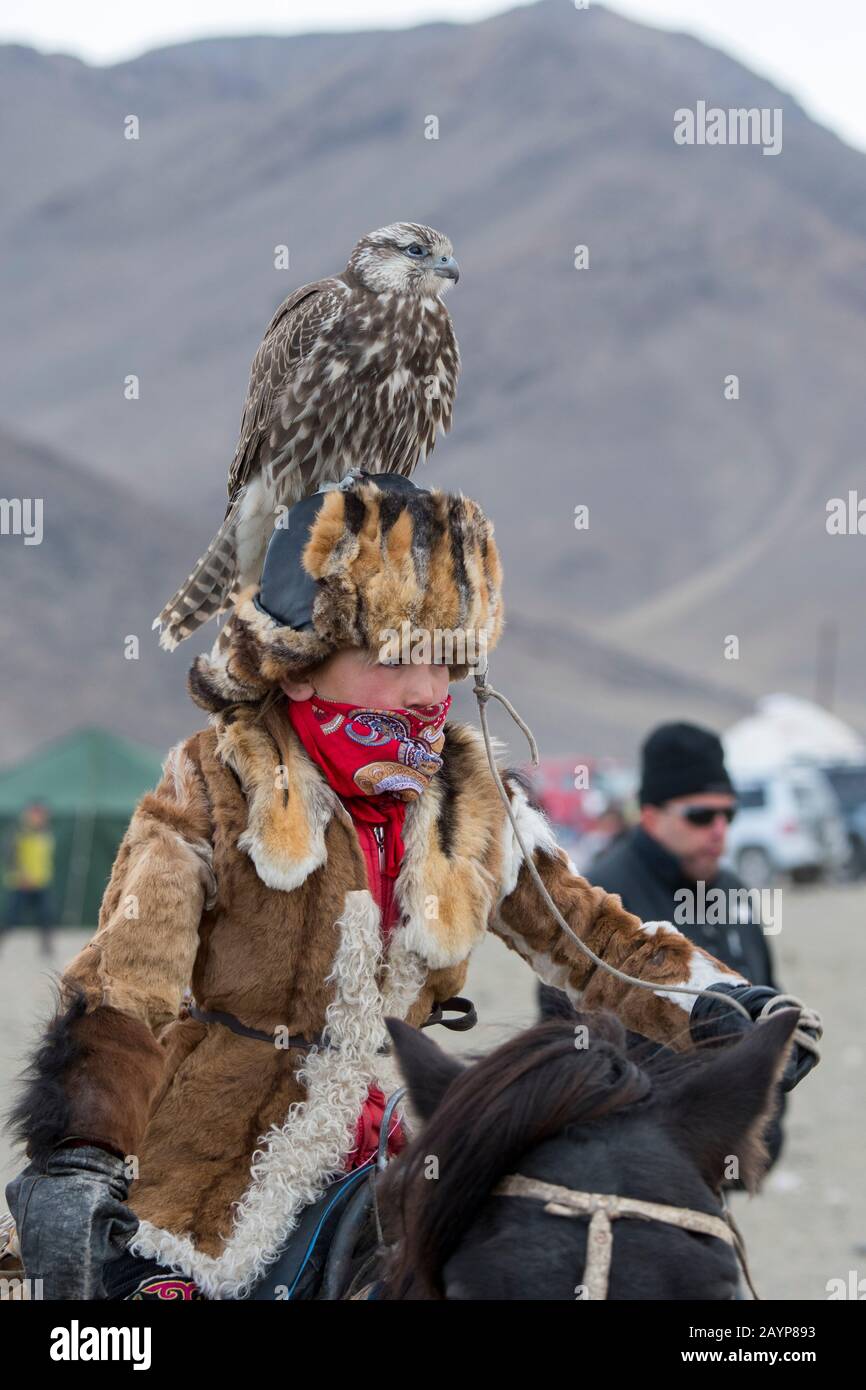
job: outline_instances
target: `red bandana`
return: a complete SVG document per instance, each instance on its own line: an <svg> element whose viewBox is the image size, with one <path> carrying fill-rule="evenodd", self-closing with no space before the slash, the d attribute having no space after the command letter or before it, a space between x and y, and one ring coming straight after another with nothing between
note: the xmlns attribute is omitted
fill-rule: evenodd
<svg viewBox="0 0 866 1390"><path fill-rule="evenodd" d="M389 838L390 854L385 870L392 878L398 873L404 850L401 834L407 802L420 796L442 764L443 728L451 703L450 694L439 704L411 709L372 709L313 696L303 701L288 700L289 719L309 755L316 761L355 819L372 824L390 823L393 832Z"/></svg>

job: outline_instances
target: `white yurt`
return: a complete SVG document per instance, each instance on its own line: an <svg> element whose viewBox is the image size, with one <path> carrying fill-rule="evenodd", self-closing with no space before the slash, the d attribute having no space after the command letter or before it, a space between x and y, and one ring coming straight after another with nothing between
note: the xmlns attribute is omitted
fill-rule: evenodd
<svg viewBox="0 0 866 1390"><path fill-rule="evenodd" d="M733 778L766 773L792 763L810 763L820 765L866 762L866 743L856 731L839 718L815 703L799 697L781 693L767 696L758 701L755 714L745 717L730 727L723 736L726 764Z"/></svg>

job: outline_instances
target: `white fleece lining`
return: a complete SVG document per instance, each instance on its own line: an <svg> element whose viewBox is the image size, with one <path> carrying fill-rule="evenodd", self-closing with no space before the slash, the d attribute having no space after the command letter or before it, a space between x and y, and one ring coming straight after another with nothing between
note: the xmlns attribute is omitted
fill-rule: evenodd
<svg viewBox="0 0 866 1390"><path fill-rule="evenodd" d="M388 951L382 990L383 1017L391 1016L404 1019L419 996L428 976L428 966L410 946L406 927L393 930Z"/></svg>
<svg viewBox="0 0 866 1390"><path fill-rule="evenodd" d="M319 1197L330 1179L339 1175L353 1146L357 1119L377 1070L377 1050L388 1038L382 1021L387 1011L403 1017L418 995L423 971L403 947L399 932L394 932L384 992L380 992L376 975L381 963L380 912L368 889L349 891L339 923L340 938L329 980L336 982L335 996L326 1013L326 1029L335 1047L310 1051L297 1075L307 1088L306 1099L291 1105L282 1126L272 1126L251 1158L252 1183L235 1207L232 1232L218 1257L197 1250L190 1237L162 1230L143 1220L129 1251L150 1258L195 1281L209 1299L243 1299L264 1275L297 1224L302 1208Z"/></svg>

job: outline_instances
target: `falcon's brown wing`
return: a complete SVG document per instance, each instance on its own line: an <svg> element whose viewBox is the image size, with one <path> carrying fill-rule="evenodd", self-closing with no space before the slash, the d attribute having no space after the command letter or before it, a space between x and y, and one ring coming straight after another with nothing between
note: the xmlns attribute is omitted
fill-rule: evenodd
<svg viewBox="0 0 866 1390"><path fill-rule="evenodd" d="M236 451L228 476L229 509L237 494L255 472L259 449L268 435L273 405L296 365L304 359L316 342L321 326L339 312L340 302L348 289L342 277L330 277L301 287L288 296L275 312L253 360Z"/></svg>

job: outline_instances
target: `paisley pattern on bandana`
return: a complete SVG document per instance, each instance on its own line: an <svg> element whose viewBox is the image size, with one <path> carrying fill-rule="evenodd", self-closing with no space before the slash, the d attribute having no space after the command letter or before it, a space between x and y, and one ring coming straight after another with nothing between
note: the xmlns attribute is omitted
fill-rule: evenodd
<svg viewBox="0 0 866 1390"><path fill-rule="evenodd" d="M442 729L451 698L424 710L354 709L348 714L339 714L322 722L322 733L333 734L341 727L345 736L363 748L381 749L389 754L353 771L354 784L367 795L388 791L409 801L422 793L443 764L438 751L446 741ZM313 713L321 717L314 697Z"/></svg>
<svg viewBox="0 0 866 1390"><path fill-rule="evenodd" d="M333 701L317 695L301 701L287 700L287 714L295 733L357 822L391 828L385 839L384 873L393 878L397 877L405 848L401 833L408 803L421 796L443 764L444 726L451 703L450 695L438 704L410 709L374 709Z"/></svg>
<svg viewBox="0 0 866 1390"><path fill-rule="evenodd" d="M451 702L451 697L434 705L410 710L389 710L354 707L314 696L309 699L310 711L322 735L335 741L327 751L346 769L346 749L344 744L337 745L337 737L349 740L363 750L376 750L378 756L350 769L354 786L365 795L390 793L404 800L411 800L419 796L442 765L441 749L444 745L443 728Z"/></svg>

